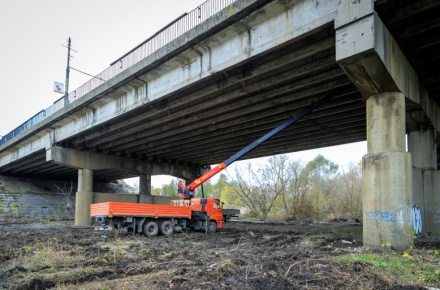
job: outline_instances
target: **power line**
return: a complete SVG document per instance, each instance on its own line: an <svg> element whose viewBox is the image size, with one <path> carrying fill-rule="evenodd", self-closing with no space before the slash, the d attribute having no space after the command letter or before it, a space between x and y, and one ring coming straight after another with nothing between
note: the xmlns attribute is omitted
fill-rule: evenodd
<svg viewBox="0 0 440 290"><path fill-rule="evenodd" d="M69 68L71 69L84 74L100 80L105 81L107 81L99 77L95 76L92 75L79 70L72 67Z"/></svg>

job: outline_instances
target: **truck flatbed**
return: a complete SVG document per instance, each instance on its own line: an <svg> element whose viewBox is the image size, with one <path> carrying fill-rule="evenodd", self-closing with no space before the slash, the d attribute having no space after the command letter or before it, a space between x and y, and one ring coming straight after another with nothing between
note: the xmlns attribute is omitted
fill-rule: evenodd
<svg viewBox="0 0 440 290"><path fill-rule="evenodd" d="M156 204L139 204L135 203L113 202L105 202L103 203L92 204L90 208L90 215L92 218L99 217L106 217L111 218L115 216L123 217L124 216L143 217L160 218L158 217L165 218L163 217L172 218L191 218L192 211L191 207L179 206Z"/></svg>
<svg viewBox="0 0 440 290"><path fill-rule="evenodd" d="M240 216L240 210L238 209L223 209L222 212L223 212L224 222L228 221L232 218L230 217L238 217L239 214Z"/></svg>

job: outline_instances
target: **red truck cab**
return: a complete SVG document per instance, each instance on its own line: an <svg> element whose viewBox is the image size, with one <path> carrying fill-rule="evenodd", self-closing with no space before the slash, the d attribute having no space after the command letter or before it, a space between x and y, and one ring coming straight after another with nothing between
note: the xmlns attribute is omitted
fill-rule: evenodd
<svg viewBox="0 0 440 290"><path fill-rule="evenodd" d="M215 221L215 230L211 224L209 231L214 231L218 228L222 228L224 218L222 209L222 205L218 199L208 198L190 198L192 199L178 200L172 200L170 205L177 206L186 206L191 207L194 217L198 215L203 217L203 215L207 217L209 221Z"/></svg>

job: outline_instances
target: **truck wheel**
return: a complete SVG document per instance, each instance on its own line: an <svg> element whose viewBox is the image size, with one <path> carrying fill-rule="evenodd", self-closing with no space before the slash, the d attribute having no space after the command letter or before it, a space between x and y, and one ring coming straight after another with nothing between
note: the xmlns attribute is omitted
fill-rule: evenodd
<svg viewBox="0 0 440 290"><path fill-rule="evenodd" d="M169 236L173 234L173 225L171 221L167 220L164 220L160 225L160 229L161 233L165 236Z"/></svg>
<svg viewBox="0 0 440 290"><path fill-rule="evenodd" d="M143 233L146 237L150 237L157 236L159 229L157 223L153 221L148 221L144 223L143 228Z"/></svg>
<svg viewBox="0 0 440 290"><path fill-rule="evenodd" d="M215 233L217 229L217 223L213 221L211 221L209 225L209 228L208 229L210 233Z"/></svg>

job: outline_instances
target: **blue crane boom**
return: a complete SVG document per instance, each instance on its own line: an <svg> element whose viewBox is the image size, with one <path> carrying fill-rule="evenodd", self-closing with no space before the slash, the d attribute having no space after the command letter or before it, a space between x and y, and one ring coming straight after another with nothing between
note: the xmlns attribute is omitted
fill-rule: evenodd
<svg viewBox="0 0 440 290"><path fill-rule="evenodd" d="M218 165L195 180L184 188L178 188L178 190L181 194L183 199L187 199L191 197L191 192L193 192L197 187L201 185L212 177L243 156L286 128L294 123L300 119L306 116L312 112L323 104L331 99L336 95L335 90L327 95L317 102L313 102L298 113L293 116L291 116L284 122L280 125L253 142Z"/></svg>

